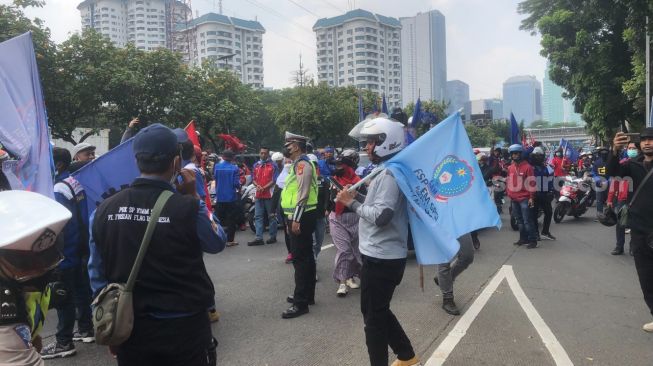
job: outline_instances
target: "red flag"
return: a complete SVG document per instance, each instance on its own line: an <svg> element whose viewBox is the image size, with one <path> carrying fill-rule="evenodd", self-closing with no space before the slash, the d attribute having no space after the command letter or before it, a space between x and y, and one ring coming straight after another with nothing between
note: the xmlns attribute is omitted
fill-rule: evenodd
<svg viewBox="0 0 653 366"><path fill-rule="evenodd" d="M189 138L193 143L194 146L200 147L200 144L198 136L196 131L195 124L194 120L193 120L189 122L189 124L185 127L184 131L185 130Z"/></svg>
<svg viewBox="0 0 653 366"><path fill-rule="evenodd" d="M225 148L231 150L236 153L239 153L243 151L248 147L244 144L235 136L227 134L218 134L218 138L219 137L223 140L225 144Z"/></svg>

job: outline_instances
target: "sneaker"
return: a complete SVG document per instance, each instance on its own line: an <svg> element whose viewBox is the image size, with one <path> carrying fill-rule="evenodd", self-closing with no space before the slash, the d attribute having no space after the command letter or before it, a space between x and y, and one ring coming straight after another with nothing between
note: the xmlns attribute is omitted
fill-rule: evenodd
<svg viewBox="0 0 653 366"><path fill-rule="evenodd" d="M40 354L41 354L42 359L46 359L63 358L74 356L76 354L76 350L74 345L72 342L68 344L63 345L55 341L48 345L43 348Z"/></svg>
<svg viewBox="0 0 653 366"><path fill-rule="evenodd" d="M95 339L94 335L92 331L80 332L78 331L73 334L73 341L77 342L90 343L94 343Z"/></svg>
<svg viewBox="0 0 653 366"><path fill-rule="evenodd" d="M288 264L293 262L293 257L291 253L288 253L286 260L285 258L285 263Z"/></svg>
<svg viewBox="0 0 653 366"><path fill-rule="evenodd" d="M537 248L538 244L537 241L532 242L528 243L527 248L528 249L532 249Z"/></svg>
<svg viewBox="0 0 653 366"><path fill-rule="evenodd" d="M625 252L624 251L622 247L616 247L616 248L612 250L611 255L621 255Z"/></svg>
<svg viewBox="0 0 653 366"><path fill-rule="evenodd" d="M420 366L422 365L418 358L416 356L408 360L405 361L397 359L390 365L393 366Z"/></svg>
<svg viewBox="0 0 653 366"><path fill-rule="evenodd" d="M526 244L528 244L528 242L520 239L521 240L517 240L519 241L513 243L513 245L520 246Z"/></svg>
<svg viewBox="0 0 653 366"><path fill-rule="evenodd" d="M239 243L237 242L227 242L226 245L227 247L231 247L239 245Z"/></svg>
<svg viewBox="0 0 653 366"><path fill-rule="evenodd" d="M651 323L644 324L644 325L642 329L647 332L652 333L653 333L653 322L649 322Z"/></svg>
<svg viewBox="0 0 653 366"><path fill-rule="evenodd" d="M442 307L448 314L458 316L456 315L460 315L460 312L455 303L453 298L445 298L447 299L443 299L443 302Z"/></svg>
<svg viewBox="0 0 653 366"><path fill-rule="evenodd" d="M625 229L625 234L630 234L631 233L631 229L627 228L629 229Z"/></svg>
<svg viewBox="0 0 653 366"><path fill-rule="evenodd" d="M354 289L359 289L360 287L360 285L355 282L354 278L350 278L345 281L345 283L349 288Z"/></svg>
<svg viewBox="0 0 653 366"><path fill-rule="evenodd" d="M346 296L348 292L347 285L342 283L341 283L338 288L337 292L336 293L338 297L344 297Z"/></svg>
<svg viewBox="0 0 653 366"><path fill-rule="evenodd" d="M542 233L541 236L542 239L545 240L556 240L556 239L552 234L548 233Z"/></svg>
<svg viewBox="0 0 653 366"><path fill-rule="evenodd" d="M275 238L269 238L266 242L266 244L273 244L277 242L277 239Z"/></svg>
<svg viewBox="0 0 653 366"><path fill-rule="evenodd" d="M256 239L247 243L247 246L257 246L264 245L265 243L262 238L256 238Z"/></svg>
<svg viewBox="0 0 653 366"><path fill-rule="evenodd" d="M220 318L220 313L215 309L213 309L208 311L208 315L211 323L219 322Z"/></svg>

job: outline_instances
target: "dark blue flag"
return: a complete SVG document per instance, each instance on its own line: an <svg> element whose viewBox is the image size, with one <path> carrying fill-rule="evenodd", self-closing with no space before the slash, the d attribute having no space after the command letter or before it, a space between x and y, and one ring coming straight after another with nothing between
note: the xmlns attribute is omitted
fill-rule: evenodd
<svg viewBox="0 0 653 366"><path fill-rule="evenodd" d="M421 107L421 102L419 96L415 104L412 118L411 127L415 128L419 125L421 118L422 114Z"/></svg>
<svg viewBox="0 0 653 366"><path fill-rule="evenodd" d="M359 118L359 122L364 120L365 119L365 115L363 105L363 98L361 93L359 93L358 98L358 108Z"/></svg>
<svg viewBox="0 0 653 366"><path fill-rule="evenodd" d="M93 212L102 201L114 193L129 186L140 174L136 162L133 150L133 138L126 141L88 164L73 174L76 179L83 186L87 196L88 212Z"/></svg>
<svg viewBox="0 0 653 366"><path fill-rule="evenodd" d="M387 106L385 94L383 94L382 99L382 113L389 115L388 108Z"/></svg>
<svg viewBox="0 0 653 366"><path fill-rule="evenodd" d="M510 116L511 124L510 128L511 134L511 144L520 144L521 142L520 135L519 126L517 122L513 113L511 112Z"/></svg>

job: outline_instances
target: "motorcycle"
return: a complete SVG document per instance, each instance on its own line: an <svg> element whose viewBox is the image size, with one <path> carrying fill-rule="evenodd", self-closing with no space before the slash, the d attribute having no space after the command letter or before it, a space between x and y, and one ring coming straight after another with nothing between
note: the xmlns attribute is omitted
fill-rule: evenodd
<svg viewBox="0 0 653 366"><path fill-rule="evenodd" d="M255 225L255 205L256 197L255 199L256 192L256 188L254 184L251 184L244 187L241 194L241 204L246 221L253 232L256 232ZM267 226L267 217L265 225Z"/></svg>
<svg viewBox="0 0 653 366"><path fill-rule="evenodd" d="M591 188L591 179L586 176L582 178L578 178L571 176L567 176L563 186L560 191L560 196L554 211L553 218L556 223L560 223L565 216L572 216L577 218L584 214L590 206L594 199L592 198L594 193Z"/></svg>

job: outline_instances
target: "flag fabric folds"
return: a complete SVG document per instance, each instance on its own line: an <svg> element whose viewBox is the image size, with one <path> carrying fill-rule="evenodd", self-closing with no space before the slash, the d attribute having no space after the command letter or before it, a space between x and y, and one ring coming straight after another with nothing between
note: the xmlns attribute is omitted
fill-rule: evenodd
<svg viewBox="0 0 653 366"><path fill-rule="evenodd" d="M197 134L197 130L196 129L194 120L192 120L184 129L186 132L190 141L192 142L194 146L201 147L200 145L199 138Z"/></svg>
<svg viewBox="0 0 653 366"><path fill-rule="evenodd" d="M456 112L408 146L385 164L395 177L399 187L407 199L410 225L419 264L438 264L450 262L459 250L458 238L472 231L486 227L501 227L501 221L484 181L469 139L463 125L459 112Z"/></svg>
<svg viewBox="0 0 653 366"><path fill-rule="evenodd" d="M419 125L421 118L422 113L421 108L421 101L419 97L418 98L415 104L412 118L412 122L411 124L413 128L415 128Z"/></svg>
<svg viewBox="0 0 653 366"><path fill-rule="evenodd" d="M386 99L385 94L383 94L382 99L382 113L389 115Z"/></svg>
<svg viewBox="0 0 653 366"><path fill-rule="evenodd" d="M358 108L359 118L359 122L365 120L365 117L363 103L363 98L361 93L359 91L358 98Z"/></svg>
<svg viewBox="0 0 653 366"><path fill-rule="evenodd" d="M54 199L53 186L53 166L51 148L49 141L46 111L35 55L31 32L29 32L0 43L0 115L2 119L0 126L0 142L4 147L16 160L3 162L3 169L13 189L19 189L37 192Z"/></svg>
<svg viewBox="0 0 653 366"><path fill-rule="evenodd" d="M511 144L517 144L521 143L520 135L519 126L517 122L513 113L511 111L510 118L511 124L510 128L511 134Z"/></svg>
<svg viewBox="0 0 653 366"><path fill-rule="evenodd" d="M579 157L579 153L568 141L563 138L561 138L559 145L563 150L563 152L564 156L568 158L571 162L575 162L578 161Z"/></svg>
<svg viewBox="0 0 653 366"><path fill-rule="evenodd" d="M83 185L87 197L88 213L93 212L102 201L117 192L129 186L140 174L136 162L133 150L133 137L83 167L72 175Z"/></svg>

